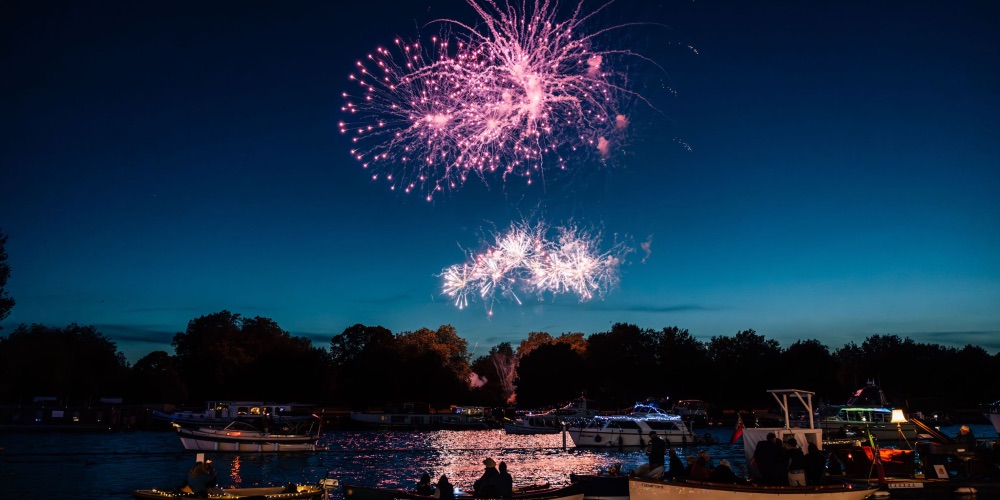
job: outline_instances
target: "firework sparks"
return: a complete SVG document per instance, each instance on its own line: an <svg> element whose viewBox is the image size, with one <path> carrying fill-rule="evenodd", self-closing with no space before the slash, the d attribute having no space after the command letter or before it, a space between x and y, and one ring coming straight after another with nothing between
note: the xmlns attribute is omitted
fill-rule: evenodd
<svg viewBox="0 0 1000 500"><path fill-rule="evenodd" d="M395 50L380 48L357 65L357 72L350 76L363 90L357 97L345 93L343 110L351 119L340 123L341 133L354 135L352 155L371 171L373 180L385 179L393 189L422 192L430 201L437 192L460 187L472 174L484 180L520 176L529 184L549 170L567 170L566 154L609 157L626 130L629 119L618 109L624 95L637 96L624 86L624 77L608 69L608 62L619 56L637 56L625 50L598 50L595 39L627 24L586 32L584 23L608 4L591 13L583 13L581 1L568 19L557 18L557 2L546 0L500 4L491 0L466 0L481 19L478 29L449 18L437 21L447 28L426 47L397 40Z"/></svg>
<svg viewBox="0 0 1000 500"><path fill-rule="evenodd" d="M462 309L468 305L471 297L477 296L487 304L488 313L492 315L493 304L501 298L508 298L520 304L519 291L539 295L575 294L582 303L601 296L619 284L621 262L633 249L621 242L614 244L610 249L601 251L601 233L585 230L573 225L550 228L543 224L524 221L512 224L505 232L494 234L494 244L479 254L472 254L467 262L448 267L440 275L443 279L442 292L453 300L456 307ZM557 235L554 240L546 238L550 232Z"/></svg>

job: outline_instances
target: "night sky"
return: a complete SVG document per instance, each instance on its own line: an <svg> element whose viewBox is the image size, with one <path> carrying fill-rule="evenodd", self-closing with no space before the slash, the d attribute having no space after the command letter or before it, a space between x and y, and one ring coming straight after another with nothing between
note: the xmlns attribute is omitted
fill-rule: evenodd
<svg viewBox="0 0 1000 500"><path fill-rule="evenodd" d="M956 347L974 343L995 354L1000 343L1000 1L617 1L587 21L596 27L646 21L600 39L603 48L624 48L643 55L617 68L649 103L629 102L629 144L612 162L570 159L571 172L526 186L521 178L473 180L429 203L375 181L349 153L350 140L338 131L344 91L358 91L347 78L357 60L397 37L424 40L440 30L432 21L443 16L475 25L476 13L462 0L360 2L153 1L147 2L7 2L0 9L0 221L13 274L5 289L18 302L2 325L6 334L20 323L96 325L133 363L153 350L171 351L170 340L189 320L226 309L245 316L263 316L323 347L350 324L381 325L397 333L452 324L478 357L504 340L515 344L534 331L596 333L622 321L653 329L678 325L702 340L751 328L786 347L797 340L817 339L833 349L882 333ZM573 295L522 296L523 304L498 301L490 318L481 300L460 311L441 291L441 271L480 247L489 232L528 216L602 229L606 242L627 241L637 248L622 265L620 285L602 299L582 303Z"/></svg>

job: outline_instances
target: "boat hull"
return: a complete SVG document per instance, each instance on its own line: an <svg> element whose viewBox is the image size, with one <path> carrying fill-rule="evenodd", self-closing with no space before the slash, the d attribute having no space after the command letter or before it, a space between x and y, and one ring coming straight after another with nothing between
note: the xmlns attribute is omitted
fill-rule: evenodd
<svg viewBox="0 0 1000 500"><path fill-rule="evenodd" d="M515 435L551 434L557 434L562 431L561 427L551 427L527 424L515 422L516 423L505 423L503 426L506 434Z"/></svg>
<svg viewBox="0 0 1000 500"><path fill-rule="evenodd" d="M648 442L648 431L642 430L572 428L567 431L575 445L579 447L645 447ZM657 431L661 438L668 441L673 445L683 445L696 442L696 438L689 433L681 432L675 432Z"/></svg>
<svg viewBox="0 0 1000 500"><path fill-rule="evenodd" d="M607 475L586 475L570 474L571 483L578 483L584 485L584 500L630 500L629 493L628 476L622 475L613 476Z"/></svg>
<svg viewBox="0 0 1000 500"><path fill-rule="evenodd" d="M629 478L629 492L630 500L674 500L678 498L687 498L701 500L770 500L774 499L791 500L863 500L875 492L876 488L859 487L848 485L814 486L810 487L738 485L696 482L666 482Z"/></svg>
<svg viewBox="0 0 1000 500"><path fill-rule="evenodd" d="M186 450L207 451L264 453L269 452L291 452L314 451L325 449L318 445L318 436L291 436L283 435L236 433L212 429L195 429L177 428L182 444Z"/></svg>

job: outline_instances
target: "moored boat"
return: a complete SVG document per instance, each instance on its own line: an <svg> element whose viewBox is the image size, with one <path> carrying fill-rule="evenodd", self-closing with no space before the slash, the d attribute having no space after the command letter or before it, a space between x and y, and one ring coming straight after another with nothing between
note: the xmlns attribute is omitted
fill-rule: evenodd
<svg viewBox="0 0 1000 500"><path fill-rule="evenodd" d="M988 419L994 428L998 435L1000 435L1000 400L997 401L987 406L983 415Z"/></svg>
<svg viewBox="0 0 1000 500"><path fill-rule="evenodd" d="M206 402L206 407L201 411L185 410L179 410L171 412L155 411L151 414L153 419L187 426L210 427L224 427L234 420L239 419L247 420L264 419L293 421L298 420L307 420L312 417L313 405L294 403L272 403L261 401L241 401L215 400Z"/></svg>
<svg viewBox="0 0 1000 500"><path fill-rule="evenodd" d="M794 500L862 500L872 495L876 489L848 484L809 486L762 486L750 484L725 484L683 480L667 482L651 479L629 478L629 492L630 500L673 500L679 498L689 498L701 500L765 500L769 499Z"/></svg>
<svg viewBox="0 0 1000 500"><path fill-rule="evenodd" d="M190 428L174 424L185 450L243 452L282 452L315 451L325 449L318 445L320 428L320 421L315 417L312 421L288 423L271 423L272 427L268 427L264 423L235 420L223 428L206 427Z"/></svg>
<svg viewBox="0 0 1000 500"><path fill-rule="evenodd" d="M352 422L363 427L387 430L419 429L472 430L483 430L491 428L486 415L488 408L478 406L452 407L445 411L432 411L427 404L406 403L400 408L395 407L359 412L351 412L349 417Z"/></svg>
<svg viewBox="0 0 1000 500"><path fill-rule="evenodd" d="M629 477L629 500L671 500L678 497L706 500L766 500L770 499L793 500L862 500L872 495L878 488L847 483L812 485L761 485L747 480L731 483L722 483L676 479L665 481L657 479ZM822 450L822 430L815 427L812 417L807 419L807 427L789 427L789 407L797 402L803 406L809 416L813 416L812 397L815 393L794 389L768 390L781 408L786 426L773 428L742 428L744 451L748 464L755 454L758 444L769 437L805 450L811 444Z"/></svg>
<svg viewBox="0 0 1000 500"><path fill-rule="evenodd" d="M553 487L548 484L514 487L512 497L506 498L517 500L584 500L584 489L582 484L572 484L568 486ZM410 490L387 489L356 485L342 484L343 496L345 500L421 500L432 499L435 497L428 495L422 495ZM470 499L474 498L471 493L456 494L455 499Z"/></svg>
<svg viewBox="0 0 1000 500"><path fill-rule="evenodd" d="M678 415L672 414L652 405L638 404L633 407L632 412L626 415L614 415L594 417L585 422L568 428L568 433L577 447L604 447L608 446L631 447L645 447L650 431L656 431L659 436L673 445L683 445L696 442L697 438Z"/></svg>
<svg viewBox="0 0 1000 500"><path fill-rule="evenodd" d="M578 483L583 485L584 489L584 500L629 500L629 495L628 476L620 473L604 473L600 474L570 474L571 483Z"/></svg>
<svg viewBox="0 0 1000 500"><path fill-rule="evenodd" d="M816 426L822 429L827 439L839 439L857 437L863 433L870 433L876 440L887 442L902 439L912 442L918 439L920 431L912 416L900 422L893 421L893 409L880 388L870 381L868 385L855 391L845 405L826 405L819 407L815 414Z"/></svg>
<svg viewBox="0 0 1000 500"><path fill-rule="evenodd" d="M329 490L338 486L336 480L326 479L314 485L300 485L290 484L283 486L237 488L217 488L210 490L207 498L222 500L237 499L264 499L285 500L316 499L325 498L328 494ZM192 494L174 489L155 489L136 490L131 493L135 499L169 499L192 498Z"/></svg>
<svg viewBox="0 0 1000 500"><path fill-rule="evenodd" d="M555 434L561 432L565 426L576 424L585 419L591 418L597 415L597 411L591 404L589 408L587 399L581 399L572 402L560 408L542 412L533 412L527 413L509 422L504 423L503 428L507 434Z"/></svg>

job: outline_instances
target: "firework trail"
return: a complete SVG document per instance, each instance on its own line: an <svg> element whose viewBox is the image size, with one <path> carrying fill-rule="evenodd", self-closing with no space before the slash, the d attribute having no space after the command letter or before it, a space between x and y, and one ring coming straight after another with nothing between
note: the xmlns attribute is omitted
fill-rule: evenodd
<svg viewBox="0 0 1000 500"><path fill-rule="evenodd" d="M624 76L608 69L608 61L625 56L643 57L625 50L600 50L595 39L627 24L586 32L584 24L611 2L590 13L582 12L582 1L564 21L557 17L558 3L550 0L499 3L492 0L466 0L480 18L476 28L449 18L436 21L446 28L426 47L397 40L395 50L380 48L357 64L357 72L350 76L362 89L358 97L345 93L343 110L351 119L340 123L341 133L353 135L352 155L372 172L373 180L385 179L393 189L422 192L429 202L437 192L461 186L472 174L487 182L492 178L522 177L528 185L548 171L569 169L565 156L608 158L619 145L629 121L619 109L624 96L642 98L626 88Z"/></svg>
<svg viewBox="0 0 1000 500"><path fill-rule="evenodd" d="M574 294L583 302L602 296L619 284L621 265L625 256L633 250L620 241L607 250L601 251L601 234L570 225L551 228L544 224L522 221L511 225L506 231L494 234L494 243L479 254L471 254L467 262L450 266L442 271L443 284L442 292L450 297L458 308L465 308L477 295L487 306L488 314L492 315L493 304L501 298L508 298L522 304L518 292L533 293L540 297L549 294ZM554 240L547 237L551 233L557 234Z"/></svg>

